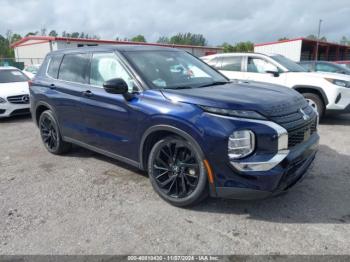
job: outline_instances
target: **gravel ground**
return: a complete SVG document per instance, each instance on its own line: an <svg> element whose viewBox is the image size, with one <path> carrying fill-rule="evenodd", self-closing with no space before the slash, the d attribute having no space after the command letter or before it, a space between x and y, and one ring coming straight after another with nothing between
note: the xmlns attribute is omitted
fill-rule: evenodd
<svg viewBox="0 0 350 262"><path fill-rule="evenodd" d="M320 126L321 141L318 156L306 179L287 194L275 198L259 201L241 201L209 199L195 208L183 209L172 207L160 199L153 190L145 174L119 162L80 148L76 148L67 156L55 156L48 153L42 146L37 129L28 116L0 121L0 254L209 254L350 254L350 115L326 118Z"/></svg>

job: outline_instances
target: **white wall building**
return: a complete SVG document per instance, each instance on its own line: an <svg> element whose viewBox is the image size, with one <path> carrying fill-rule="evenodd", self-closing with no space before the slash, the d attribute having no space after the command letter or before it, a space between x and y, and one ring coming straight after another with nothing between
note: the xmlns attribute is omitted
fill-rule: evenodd
<svg viewBox="0 0 350 262"><path fill-rule="evenodd" d="M254 47L254 52L262 53L266 54L267 53L273 53L280 54L291 59L291 60L299 62L300 61L302 46L302 40L297 40L295 41L283 41L271 43L257 44Z"/></svg>
<svg viewBox="0 0 350 262"><path fill-rule="evenodd" d="M263 43L254 45L254 52L261 53L271 53L280 54L294 61L298 62L304 60L313 60L316 58L317 42L316 40L309 39L305 38L294 38L296 39L291 39L274 42ZM350 46L342 45L335 43L320 41L318 41L318 56L318 60L335 61L350 60Z"/></svg>
<svg viewBox="0 0 350 262"><path fill-rule="evenodd" d="M146 45L161 46L177 48L182 49L195 55L199 57L211 54L222 53L223 49L222 48L210 47L195 46L185 45L170 45L151 43L130 42L126 41L101 40L91 39L68 38L66 37L37 36L28 36L12 44L15 54L16 62L24 62L25 66L33 64L40 64L48 52L68 48L82 47L84 46L107 45L133 44L142 45Z"/></svg>

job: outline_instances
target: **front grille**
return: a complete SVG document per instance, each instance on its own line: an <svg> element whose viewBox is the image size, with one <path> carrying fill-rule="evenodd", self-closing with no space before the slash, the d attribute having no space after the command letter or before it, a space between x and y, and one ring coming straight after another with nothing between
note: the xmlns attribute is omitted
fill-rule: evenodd
<svg viewBox="0 0 350 262"><path fill-rule="evenodd" d="M29 104L29 95L16 95L18 96L13 96L7 97L7 99L10 103L17 104Z"/></svg>
<svg viewBox="0 0 350 262"><path fill-rule="evenodd" d="M286 114L270 116L273 121L285 128L288 132L288 148L293 147L305 141L313 134L317 131L317 118L316 114L312 108L305 103L303 106L293 112L290 112Z"/></svg>
<svg viewBox="0 0 350 262"><path fill-rule="evenodd" d="M294 147L295 146L305 141L313 134L317 131L317 118L314 118L311 122L304 126L300 128L289 131L288 132L288 148Z"/></svg>
<svg viewBox="0 0 350 262"><path fill-rule="evenodd" d="M311 119L312 119L317 116L316 115L312 107L311 107L307 105L303 105L305 106L301 107L305 114L309 116L311 118L308 120L303 119L303 115L300 111L300 109L294 112L288 114L276 116L271 116L271 119L289 131L290 130L296 129L303 126L307 123L312 123Z"/></svg>

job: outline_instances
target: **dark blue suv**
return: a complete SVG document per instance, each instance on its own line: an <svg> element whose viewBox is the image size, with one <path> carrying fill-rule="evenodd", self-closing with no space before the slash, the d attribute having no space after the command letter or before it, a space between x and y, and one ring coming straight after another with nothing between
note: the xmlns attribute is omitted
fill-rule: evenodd
<svg viewBox="0 0 350 262"><path fill-rule="evenodd" d="M157 193L164 199L174 205L185 206L196 203L208 196L241 199L262 198L285 191L301 180L315 157L319 138L317 132L318 116L299 93L285 87L256 83L233 83L220 73L192 55L176 49L153 46L135 46L129 45L80 48L53 52L48 54L30 87L32 115L40 130L42 140L48 151L55 154L64 154L75 144L130 164L148 172L151 183Z"/></svg>

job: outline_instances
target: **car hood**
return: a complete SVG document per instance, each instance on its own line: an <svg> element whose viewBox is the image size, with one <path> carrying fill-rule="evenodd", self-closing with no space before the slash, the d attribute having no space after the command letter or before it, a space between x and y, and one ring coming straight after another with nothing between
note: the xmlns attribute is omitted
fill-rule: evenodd
<svg viewBox="0 0 350 262"><path fill-rule="evenodd" d="M306 102L302 96L297 92L289 88L277 85L254 82L248 83L232 83L223 85L200 88L174 90L166 89L162 90L163 95L168 99L174 101L201 105L227 109L244 110L252 110L260 113L266 116L273 115L285 114L297 111L300 107L304 106Z"/></svg>
<svg viewBox="0 0 350 262"><path fill-rule="evenodd" d="M29 89L28 82L15 82L11 83L0 83L0 97L14 96L15 95L29 94Z"/></svg>

